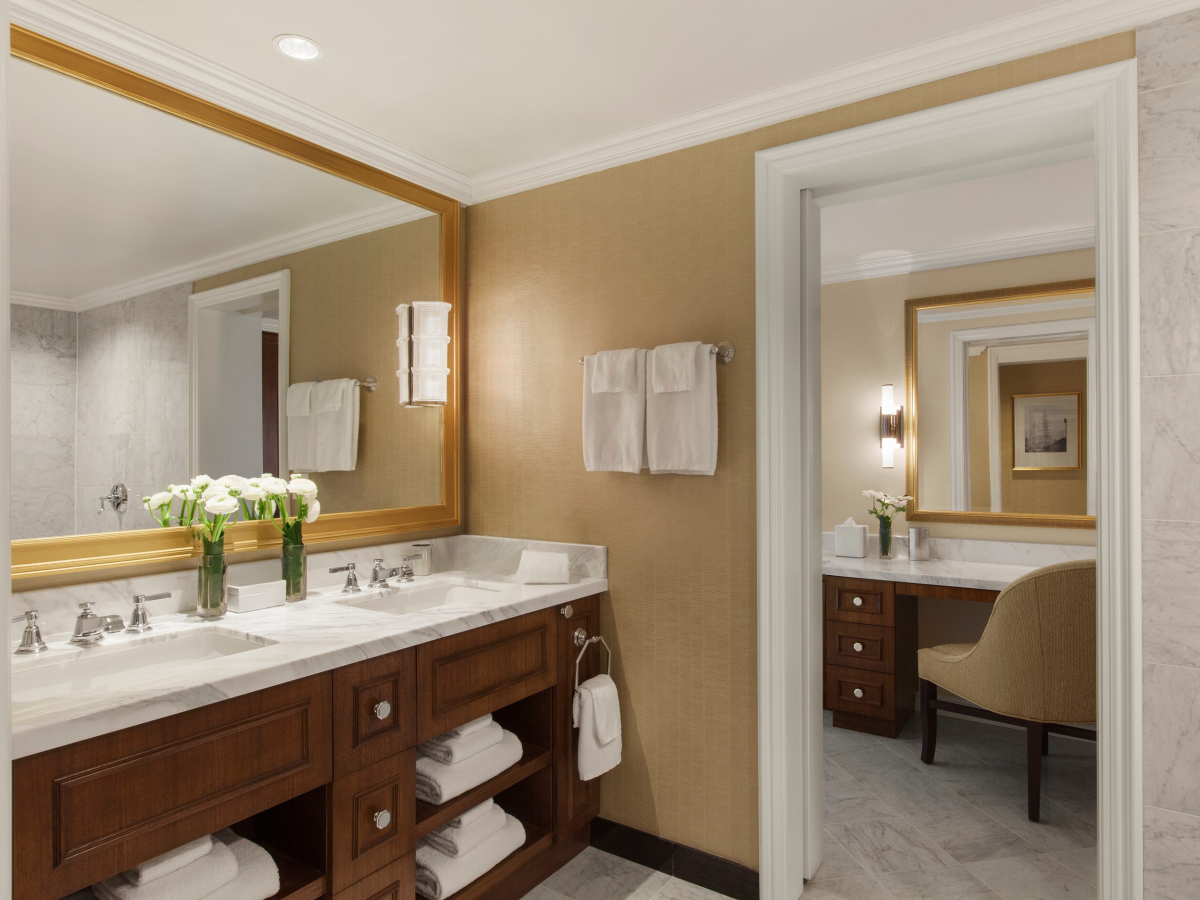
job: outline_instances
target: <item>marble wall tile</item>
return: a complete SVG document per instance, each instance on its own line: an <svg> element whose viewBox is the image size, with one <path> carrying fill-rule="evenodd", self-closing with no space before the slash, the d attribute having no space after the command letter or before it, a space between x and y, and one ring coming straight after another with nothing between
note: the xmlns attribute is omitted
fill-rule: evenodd
<svg viewBox="0 0 1200 900"><path fill-rule="evenodd" d="M1200 503L1200 479L1195 478L1200 462L1200 419L1191 412L1200 408L1200 375L1142 377L1141 401L1142 459L1142 514L1145 519L1190 520L1196 518Z"/></svg>
<svg viewBox="0 0 1200 900"><path fill-rule="evenodd" d="M1200 224L1200 165L1197 161L1196 148L1200 142L1200 80L1139 94L1139 179L1141 232L1145 233L1195 227Z"/></svg>
<svg viewBox="0 0 1200 900"><path fill-rule="evenodd" d="M1200 227L1182 230L1145 234L1140 238L1141 350L1141 371L1143 375L1171 375L1200 373L1200 283Z"/></svg>
<svg viewBox="0 0 1200 900"><path fill-rule="evenodd" d="M1179 666L1200 667L1200 522L1159 521L1146 520L1142 528L1143 616L1143 657L1145 662Z"/></svg>
<svg viewBox="0 0 1200 900"><path fill-rule="evenodd" d="M1148 806L1144 810L1143 842L1144 856L1144 900L1190 900L1196 896L1200 878L1200 818Z"/></svg>
<svg viewBox="0 0 1200 900"><path fill-rule="evenodd" d="M1200 720L1200 668L1145 664L1143 668L1143 710L1144 800L1146 804L1200 816L1200 742L1196 741L1197 724Z"/></svg>
<svg viewBox="0 0 1200 900"><path fill-rule="evenodd" d="M1193 10L1163 19L1136 29L1136 49L1138 64L1138 86L1140 91L1153 90L1200 78L1200 55L1196 52L1200 43L1200 11Z"/></svg>

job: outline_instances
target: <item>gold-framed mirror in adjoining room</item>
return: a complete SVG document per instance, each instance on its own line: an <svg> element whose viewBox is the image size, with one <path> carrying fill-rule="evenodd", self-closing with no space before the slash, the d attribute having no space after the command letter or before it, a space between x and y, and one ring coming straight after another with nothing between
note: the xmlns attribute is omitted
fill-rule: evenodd
<svg viewBox="0 0 1200 900"><path fill-rule="evenodd" d="M304 526L304 543L363 540L460 527L461 206L458 201L25 29L12 25L10 103L13 400L12 567L14 584L76 580L181 564L201 552L181 499L143 504L203 475L246 479L302 473L319 487L320 514ZM224 535L227 552L260 551L280 546L280 531L245 507ZM429 317L428 340L413 339L415 302Z"/></svg>

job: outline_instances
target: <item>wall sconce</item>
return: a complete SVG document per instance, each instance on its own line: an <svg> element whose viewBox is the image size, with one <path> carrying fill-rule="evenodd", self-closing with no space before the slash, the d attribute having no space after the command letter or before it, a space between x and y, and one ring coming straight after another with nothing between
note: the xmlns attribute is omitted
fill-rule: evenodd
<svg viewBox="0 0 1200 900"><path fill-rule="evenodd" d="M412 304L410 406L437 406L446 404L448 388L448 345L450 341L448 330L450 304L438 301L417 301Z"/></svg>
<svg viewBox="0 0 1200 900"><path fill-rule="evenodd" d="M882 468L894 468L894 449L904 447L904 423L903 408L895 406L893 384L882 385L882 397L880 417L880 443L882 454Z"/></svg>

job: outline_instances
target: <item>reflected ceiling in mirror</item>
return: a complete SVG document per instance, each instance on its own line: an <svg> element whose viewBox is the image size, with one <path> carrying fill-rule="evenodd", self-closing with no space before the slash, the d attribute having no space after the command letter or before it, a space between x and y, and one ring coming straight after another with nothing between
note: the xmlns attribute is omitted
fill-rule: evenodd
<svg viewBox="0 0 1200 900"><path fill-rule="evenodd" d="M443 300L441 217L435 212L43 67L14 59L9 84L12 265L12 535L15 540L157 528L141 498L197 477L302 471L318 484L323 514L434 506L443 503L443 409L401 406L397 304ZM299 405L289 426L289 389L312 381L325 385ZM311 410L311 430L296 437L300 408ZM378 383L375 392L345 385L371 377Z"/></svg>
<svg viewBox="0 0 1200 900"><path fill-rule="evenodd" d="M906 302L908 429L908 493L917 499L906 516L909 521L942 521L1094 527L1096 497L1095 416L1096 400L1094 281L1090 280L913 300Z"/></svg>

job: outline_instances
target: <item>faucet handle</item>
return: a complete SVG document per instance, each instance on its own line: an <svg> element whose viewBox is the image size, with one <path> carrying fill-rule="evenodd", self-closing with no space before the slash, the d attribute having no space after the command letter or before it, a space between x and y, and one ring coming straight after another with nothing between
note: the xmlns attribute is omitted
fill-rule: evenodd
<svg viewBox="0 0 1200 900"><path fill-rule="evenodd" d="M350 562L343 566L330 568L328 572L332 573L347 572L347 578L343 590L348 593L353 593L362 591L357 582L356 565L354 562Z"/></svg>
<svg viewBox="0 0 1200 900"><path fill-rule="evenodd" d="M90 617L94 615L95 603L91 601L87 601L78 603L78 607L82 612L82 617Z"/></svg>
<svg viewBox="0 0 1200 900"><path fill-rule="evenodd" d="M30 609L20 616L12 617L13 622L25 621L25 628L20 644L14 653L21 654L37 654L49 649L42 637L38 623L39 611L35 609Z"/></svg>
<svg viewBox="0 0 1200 900"><path fill-rule="evenodd" d="M169 591L147 596L141 594L133 596L134 607L127 630L134 633L141 633L154 629L149 623L149 619L145 604L149 600L167 599L172 596Z"/></svg>

